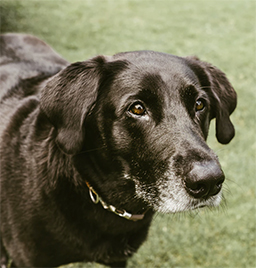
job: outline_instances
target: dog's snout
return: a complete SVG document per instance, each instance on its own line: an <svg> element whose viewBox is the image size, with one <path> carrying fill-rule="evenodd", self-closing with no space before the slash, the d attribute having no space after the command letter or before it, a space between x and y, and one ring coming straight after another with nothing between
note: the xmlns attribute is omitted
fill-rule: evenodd
<svg viewBox="0 0 256 268"><path fill-rule="evenodd" d="M188 193L195 198L208 198L215 195L219 193L222 187L222 183L223 183L225 178L223 172L217 162L213 161L207 162L198 162L194 164L192 169L187 175L185 179L185 186Z"/></svg>

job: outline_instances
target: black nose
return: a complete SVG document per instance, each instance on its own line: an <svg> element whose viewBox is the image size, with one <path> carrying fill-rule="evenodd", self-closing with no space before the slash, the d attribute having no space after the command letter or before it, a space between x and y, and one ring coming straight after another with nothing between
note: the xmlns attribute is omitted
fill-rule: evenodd
<svg viewBox="0 0 256 268"><path fill-rule="evenodd" d="M185 179L185 183L186 189L189 194L195 198L202 198L206 199L219 193L222 187L222 183L224 182L225 176L218 163L214 161L209 161L207 162L196 162L193 166L192 170L188 173Z"/></svg>

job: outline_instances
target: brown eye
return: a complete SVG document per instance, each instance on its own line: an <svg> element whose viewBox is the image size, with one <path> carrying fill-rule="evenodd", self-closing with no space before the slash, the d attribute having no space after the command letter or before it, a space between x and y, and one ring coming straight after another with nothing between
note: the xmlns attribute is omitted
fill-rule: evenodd
<svg viewBox="0 0 256 268"><path fill-rule="evenodd" d="M199 99L199 100L196 101L196 106L195 107L196 111L202 111L205 107L205 105L203 101Z"/></svg>
<svg viewBox="0 0 256 268"><path fill-rule="evenodd" d="M137 103L133 104L129 109L129 112L133 114L138 116L142 116L146 113L146 109L144 107L141 103Z"/></svg>

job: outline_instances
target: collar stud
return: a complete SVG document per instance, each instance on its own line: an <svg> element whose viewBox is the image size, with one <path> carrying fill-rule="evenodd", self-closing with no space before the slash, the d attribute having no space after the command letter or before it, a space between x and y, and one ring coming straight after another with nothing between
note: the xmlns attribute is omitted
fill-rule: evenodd
<svg viewBox="0 0 256 268"><path fill-rule="evenodd" d="M103 208L119 216L128 220L136 221L141 220L143 219L147 210L142 214L137 214L139 215L129 213L123 209L118 209L112 205L109 205L105 202L102 199L88 182L86 180L86 184L89 189L89 194L91 199L94 204L96 204L100 202Z"/></svg>

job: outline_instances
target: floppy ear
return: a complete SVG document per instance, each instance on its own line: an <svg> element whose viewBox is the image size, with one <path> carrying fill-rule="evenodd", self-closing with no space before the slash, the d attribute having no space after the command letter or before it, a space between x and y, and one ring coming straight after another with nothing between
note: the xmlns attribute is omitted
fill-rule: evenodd
<svg viewBox="0 0 256 268"><path fill-rule="evenodd" d="M215 100L214 115L216 118L216 135L217 139L220 143L225 144L229 143L233 138L235 134L235 130L233 125L230 119L230 116L235 109L237 104L237 96L232 86L226 77L224 73L215 67L209 64L205 64L205 69L210 81L213 96Z"/></svg>
<svg viewBox="0 0 256 268"><path fill-rule="evenodd" d="M97 96L100 77L101 77L102 67L106 61L106 57L99 56L84 62L78 62L70 65L51 79L43 90L41 97L40 109L47 117L56 130L56 142L62 151L68 154L74 154L82 149L84 133L83 124L85 118L96 100Z"/></svg>
<svg viewBox="0 0 256 268"><path fill-rule="evenodd" d="M211 96L211 108L212 112L211 119L216 118L216 136L218 141L223 144L227 144L231 141L235 134L235 130L230 118L231 113L233 112L236 107L237 101L237 95L229 81L224 73L214 66L208 63L200 61L197 57L189 58L189 59L197 63L203 70L207 77L207 78L204 77L202 86L207 88L207 84L210 88L210 92L208 92ZM197 69L197 75L198 73L198 67Z"/></svg>

